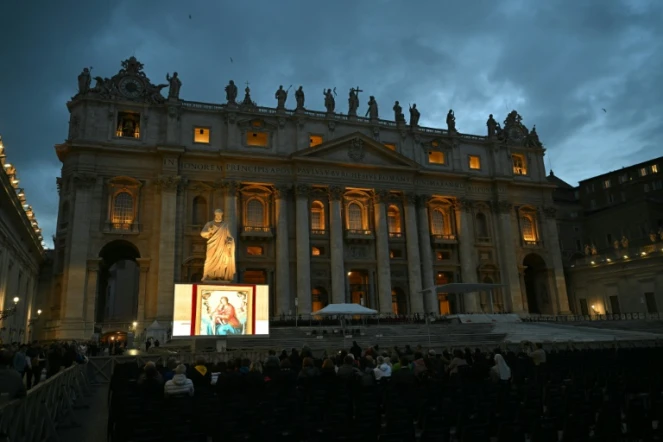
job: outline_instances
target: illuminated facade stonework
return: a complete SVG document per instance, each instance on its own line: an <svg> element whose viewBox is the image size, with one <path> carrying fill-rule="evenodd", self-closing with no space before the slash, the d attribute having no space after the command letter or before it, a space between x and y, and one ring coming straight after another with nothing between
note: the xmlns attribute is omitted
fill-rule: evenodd
<svg viewBox="0 0 663 442"><path fill-rule="evenodd" d="M55 148L63 164L60 182L60 206L50 328L57 337L90 336L95 325L105 331L125 326L106 316L110 268L118 261L131 261L137 283L123 295L134 305L135 316L122 319L128 324L172 320L173 284L201 279L206 244L199 231L220 207L236 241L237 281L270 285L271 316L311 313L328 303L357 302L386 314L477 312L490 309L487 293L468 295L463 299L452 294L422 295L422 289L449 282L496 282L506 286L495 295L494 310L522 313L556 313L569 311L552 201L553 186L547 183L543 160L544 150L534 130L527 130L516 111L508 115L503 128L490 117L484 137L457 133L452 111L445 130L419 127L417 110L407 125L396 103L394 121L377 118L377 103L369 109L370 118L358 117L352 89L348 114L336 113L333 92L326 91L326 113L304 109L304 97L298 90L296 110L289 110L287 100L277 90L275 108L257 106L246 87L244 101L239 100L234 82L226 86L226 104L195 103L179 99L179 83L169 76L171 92L165 99L143 73L141 64L132 58L124 62L122 72L110 79L99 78L93 88L86 71L79 78L79 93L68 105L71 114L69 138Z"/></svg>
<svg viewBox="0 0 663 442"><path fill-rule="evenodd" d="M21 185L15 166L10 163L5 152L5 147L0 137L0 164L2 168L0 172L0 308L6 316L0 322L0 337L3 342L25 342L36 337L36 328L40 315L46 307L38 298L40 267L44 259L43 240L40 229L31 206L27 204L25 193Z"/></svg>

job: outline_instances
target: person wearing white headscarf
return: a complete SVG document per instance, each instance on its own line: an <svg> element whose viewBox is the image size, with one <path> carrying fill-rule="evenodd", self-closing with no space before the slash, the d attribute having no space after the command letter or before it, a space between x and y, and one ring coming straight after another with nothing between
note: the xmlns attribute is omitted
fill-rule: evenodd
<svg viewBox="0 0 663 442"><path fill-rule="evenodd" d="M491 369L491 379L496 382L500 381L505 382L511 380L511 371L509 367L501 354L496 354L494 358L495 364Z"/></svg>

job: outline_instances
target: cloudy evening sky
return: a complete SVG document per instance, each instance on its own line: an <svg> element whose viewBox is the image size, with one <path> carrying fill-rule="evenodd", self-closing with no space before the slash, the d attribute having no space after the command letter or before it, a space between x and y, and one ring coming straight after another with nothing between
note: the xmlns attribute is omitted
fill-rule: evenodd
<svg viewBox="0 0 663 442"><path fill-rule="evenodd" d="M250 81L254 100L261 106L275 106L274 93L279 84L305 87L307 108L323 110L322 88L338 88L337 110L347 112L347 90L354 85L362 89L360 113L365 112L368 95L375 95L383 118L393 118L391 107L395 99L404 104L416 102L421 112L421 126L445 127L445 113L453 107L459 132L484 134L486 117L492 112L502 122L509 110L516 108L529 128L534 123L547 150L546 163L559 176L575 185L577 181L663 154L663 1L573 0L456 1L338 0L331 2L283 0L204 1L62 0L36 0L20 2L0 1L2 68L0 72L0 128L9 162L14 164L50 246L57 213L56 177L61 169L53 147L65 139L68 128L67 100L77 92L77 76L84 66L93 66L93 74L111 78L120 68L121 61L135 54L154 83L164 83L166 72L178 71L183 83L181 98L194 101L223 102L223 87L232 78L241 86Z"/></svg>

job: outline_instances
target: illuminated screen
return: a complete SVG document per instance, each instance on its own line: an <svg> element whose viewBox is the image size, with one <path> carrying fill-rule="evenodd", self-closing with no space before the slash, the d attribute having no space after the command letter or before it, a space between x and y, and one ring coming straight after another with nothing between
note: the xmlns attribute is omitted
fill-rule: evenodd
<svg viewBox="0 0 663 442"><path fill-rule="evenodd" d="M269 289L267 285L229 284L175 284L173 337L196 336L234 336L269 335Z"/></svg>

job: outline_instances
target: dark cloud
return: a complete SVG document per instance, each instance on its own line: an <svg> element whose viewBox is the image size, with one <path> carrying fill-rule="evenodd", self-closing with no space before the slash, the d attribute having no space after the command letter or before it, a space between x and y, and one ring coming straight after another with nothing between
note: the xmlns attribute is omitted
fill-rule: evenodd
<svg viewBox="0 0 663 442"><path fill-rule="evenodd" d="M572 182L663 154L663 26L663 2L603 0L533 2L521 0L502 2L476 0L467 2L337 1L321 6L320 2L248 0L244 2L144 2L102 0L84 3L67 0L56 2L0 2L4 38L0 42L4 65L0 72L0 133L47 237L53 232L57 205L55 182L60 166L52 147L66 137L68 116L65 103L76 91L76 77L84 66L92 66L94 75L111 76L118 71L120 61L136 54L154 83L164 82L166 72L178 71L183 82L182 97L193 101L222 102L224 85L232 78L241 86L250 81L254 99L261 105L274 105L273 93L279 84L305 87L309 108L323 109L322 88L337 87L339 111L346 112L348 88L358 85L363 89L360 112L365 111L368 95L376 95L383 116L391 116L392 102L417 103L422 113L422 124L442 127L449 107L455 109L459 131L484 134L486 117L491 112L501 121L511 109L518 109L528 127L535 123L547 150L546 165L553 166L558 176Z"/></svg>

